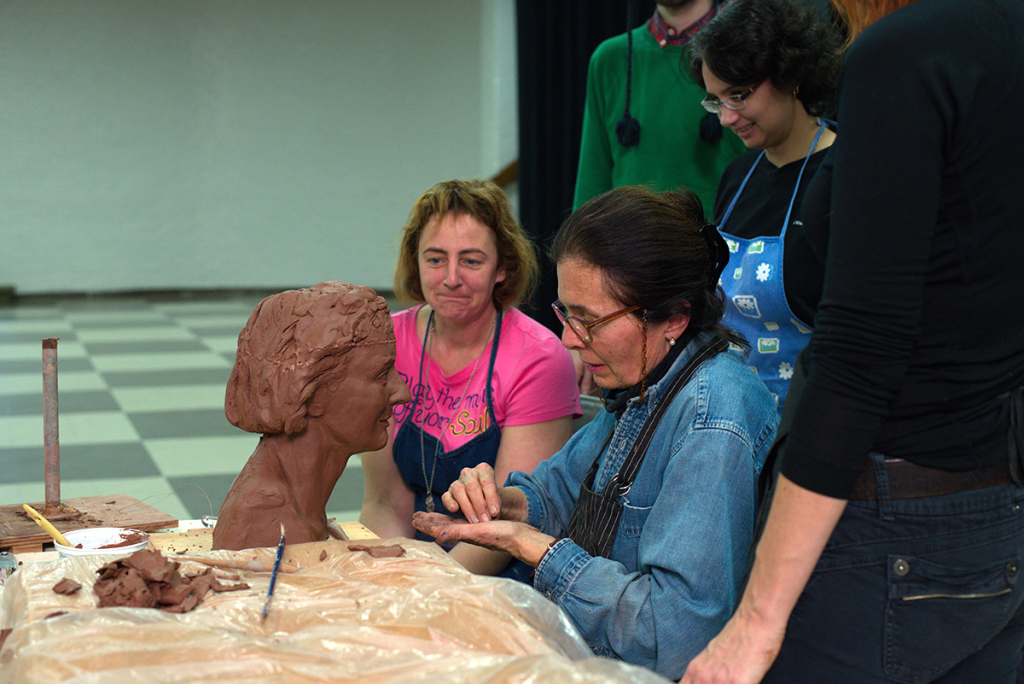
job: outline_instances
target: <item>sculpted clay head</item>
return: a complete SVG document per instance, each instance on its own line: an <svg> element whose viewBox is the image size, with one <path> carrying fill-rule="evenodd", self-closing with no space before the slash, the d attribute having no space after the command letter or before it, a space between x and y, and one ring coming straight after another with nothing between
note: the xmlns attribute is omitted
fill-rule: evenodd
<svg viewBox="0 0 1024 684"><path fill-rule="evenodd" d="M258 305L239 336L236 362L227 386L225 412L229 421L245 431L263 433L258 446L233 484L222 507L214 533L214 548L235 549L276 545L280 522L286 524L288 543L323 540L326 530L325 505L351 454L379 449L385 445L392 406L409 401L409 390L394 369L395 349L393 326L386 302L368 288L328 281L311 288L284 292L267 298Z"/></svg>
<svg viewBox="0 0 1024 684"><path fill-rule="evenodd" d="M266 298L259 303L239 336L236 361L226 389L225 415L232 424L248 432L294 434L306 428L307 404L318 387L329 380L336 382L342 380L348 363L347 352L359 346L394 343L392 322L386 302L370 289L337 282L326 282L307 289L286 291Z"/></svg>

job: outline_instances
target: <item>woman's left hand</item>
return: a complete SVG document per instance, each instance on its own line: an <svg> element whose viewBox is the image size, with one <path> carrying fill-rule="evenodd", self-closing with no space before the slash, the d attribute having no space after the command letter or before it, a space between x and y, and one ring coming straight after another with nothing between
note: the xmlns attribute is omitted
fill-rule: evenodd
<svg viewBox="0 0 1024 684"><path fill-rule="evenodd" d="M773 628L745 618L740 609L725 627L689 665L679 684L758 684L770 668L780 650L785 631L785 625Z"/></svg>
<svg viewBox="0 0 1024 684"><path fill-rule="evenodd" d="M434 537L440 543L465 542L493 550L507 553L533 567L537 566L555 538L545 534L525 523L501 520L476 523L438 513L416 512L413 517L413 527L422 532Z"/></svg>

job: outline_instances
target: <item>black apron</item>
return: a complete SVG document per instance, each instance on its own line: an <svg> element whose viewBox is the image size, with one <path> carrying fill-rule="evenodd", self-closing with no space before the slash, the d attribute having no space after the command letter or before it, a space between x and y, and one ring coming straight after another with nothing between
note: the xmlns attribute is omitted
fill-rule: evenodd
<svg viewBox="0 0 1024 684"><path fill-rule="evenodd" d="M618 473L609 482L601 495L592 491L601 458L614 433L614 427L602 446L580 488L580 493L568 523L567 536L592 556L608 557L613 546L624 506L619 501L630 490L659 424L675 396L684 387L701 364L729 347L727 341L716 336L703 345L676 376L667 389L664 396L646 421Z"/></svg>

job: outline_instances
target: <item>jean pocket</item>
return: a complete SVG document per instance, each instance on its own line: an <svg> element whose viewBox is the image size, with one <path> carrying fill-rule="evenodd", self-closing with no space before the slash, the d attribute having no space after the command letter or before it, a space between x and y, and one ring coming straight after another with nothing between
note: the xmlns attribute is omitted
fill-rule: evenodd
<svg viewBox="0 0 1024 684"><path fill-rule="evenodd" d="M888 560L888 595L885 638L885 667L887 675L898 681L913 684L931 680L983 646L1005 626L1016 599L1014 593L1019 567L1018 559L1009 558L979 567L962 567L947 565L911 556L889 555Z"/></svg>
<svg viewBox="0 0 1024 684"><path fill-rule="evenodd" d="M642 507L635 507L624 503L623 506L619 529L622 536L632 539L638 539L643 531L647 520L653 508L652 506Z"/></svg>

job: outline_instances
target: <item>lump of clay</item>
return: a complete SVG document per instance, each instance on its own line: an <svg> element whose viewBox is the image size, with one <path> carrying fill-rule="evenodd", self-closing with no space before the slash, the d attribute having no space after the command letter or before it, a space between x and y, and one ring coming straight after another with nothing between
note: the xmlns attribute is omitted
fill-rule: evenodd
<svg viewBox="0 0 1024 684"><path fill-rule="evenodd" d="M399 545L371 545L351 544L347 546L350 551L363 551L375 558L402 557L405 553L405 549Z"/></svg>
<svg viewBox="0 0 1024 684"><path fill-rule="evenodd" d="M81 589L82 585L75 581L65 577L53 587L53 591L58 594L65 595L70 595L75 593Z"/></svg>
<svg viewBox="0 0 1024 684"><path fill-rule="evenodd" d="M157 607L168 612L179 613L192 611L209 591L230 591L250 588L248 584L222 585L212 573L212 567L194 576L180 575L179 563L165 559L159 551L141 550L128 557L107 564L96 570L99 577L94 584L94 591L99 599L99 607L119 606L136 607Z"/></svg>
<svg viewBox="0 0 1024 684"><path fill-rule="evenodd" d="M328 281L312 288L288 291L267 297L258 305L239 336L236 361L227 386L225 412L228 420L239 428L262 435L256 449L232 485L221 508L213 536L213 549L239 549L276 546L283 523L290 544L325 540L327 532L326 504L351 454L381 449L387 442L387 429L394 405L410 401L409 390L394 368L395 340L387 303L368 288Z"/></svg>

